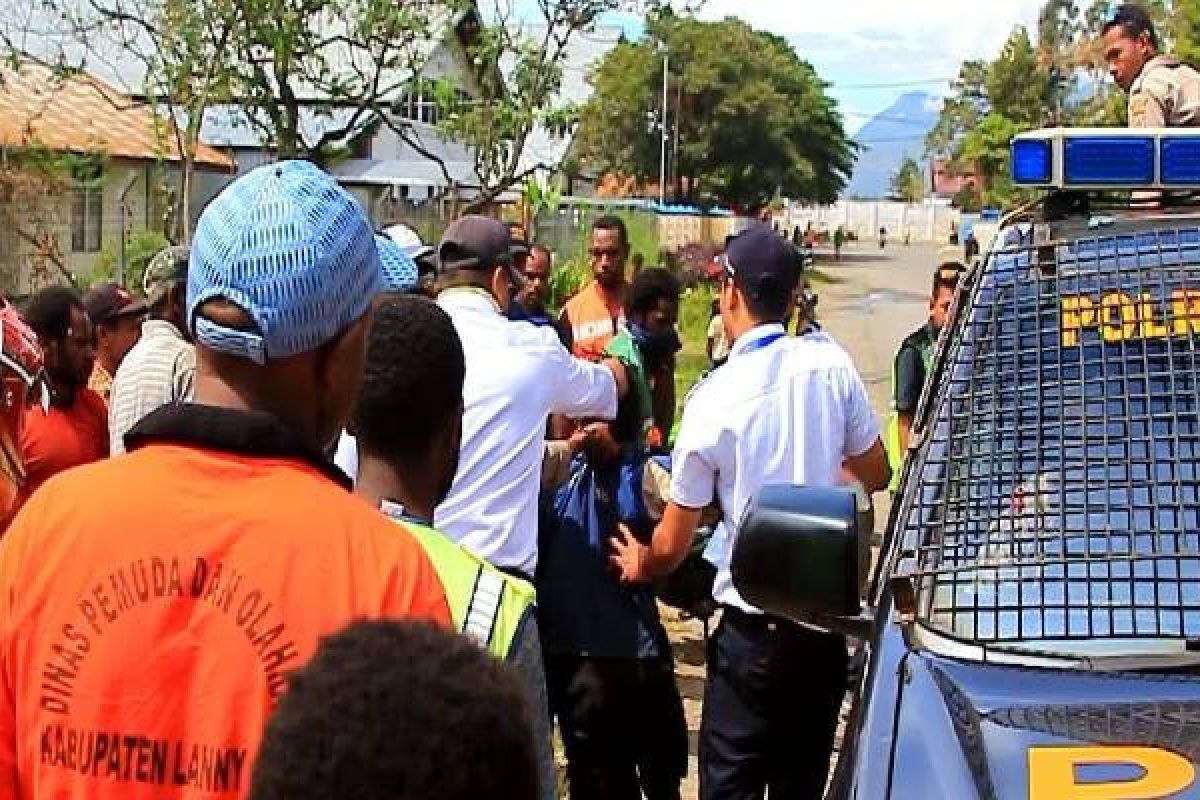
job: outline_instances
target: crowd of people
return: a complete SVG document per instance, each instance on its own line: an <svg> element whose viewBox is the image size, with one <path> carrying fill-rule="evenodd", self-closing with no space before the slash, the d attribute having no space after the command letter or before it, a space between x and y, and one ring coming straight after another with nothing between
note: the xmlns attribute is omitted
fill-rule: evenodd
<svg viewBox="0 0 1200 800"><path fill-rule="evenodd" d="M728 572L739 509L767 482L837 485L852 476L873 491L887 485L888 465L863 386L845 353L825 333L785 336L803 276L797 251L767 225L756 225L728 242L716 305L728 359L689 396L670 455L681 282L667 269L647 266L629 275L630 239L621 219L602 216L590 228L593 278L556 316L548 309L552 254L515 228L481 215L460 218L431 249L401 226L376 234L351 196L312 164L283 161L242 175L204 210L189 248L167 248L149 263L139 295L111 283L85 293L54 287L0 313L8 407L6 462L22 486L0 548L0 796L157 797L557 797L551 721L561 730L572 799L678 799L688 760L687 724L653 584L685 559L703 515L718 521L706 551L723 617L712 640L700 747L703 796L815 796L823 786L845 671L845 643L837 634L766 616L739 597ZM808 679L783 685L769 677L795 671Z"/></svg>
<svg viewBox="0 0 1200 800"><path fill-rule="evenodd" d="M0 469L0 753L0 797L500 798L549 800L558 794L551 730L560 729L572 800L677 800L688 767L688 730L655 588L701 549L721 619L710 641L699 744L700 794L706 800L821 797L847 674L847 642L838 632L765 614L741 597L730 573L742 508L766 484L851 485L869 496L899 474L928 367L964 267L950 260L935 270L928 322L904 341L894 367L894 418L883 433L849 355L808 316L789 331L804 284L802 254L767 223L756 223L725 243L707 340L713 368L688 395L677 426L674 375L682 285L670 270L633 264L628 232L620 217L599 217L588 232L592 279L555 315L549 304L554 255L516 227L480 215L457 219L433 247L400 223L376 233L353 198L313 164L289 160L255 169L235 180L204 209L188 247L169 247L150 260L138 294L112 282L87 291L45 288L18 308L0 303ZM1130 94L1131 124L1194 124L1200 77L1159 50L1148 16L1123 5L1103 32L1113 76Z"/></svg>

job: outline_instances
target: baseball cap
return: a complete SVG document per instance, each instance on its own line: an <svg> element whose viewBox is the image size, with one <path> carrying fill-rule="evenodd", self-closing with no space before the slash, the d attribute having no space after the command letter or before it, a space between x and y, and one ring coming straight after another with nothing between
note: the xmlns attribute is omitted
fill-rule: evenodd
<svg viewBox="0 0 1200 800"><path fill-rule="evenodd" d="M147 306L145 301L136 297L114 282L108 282L88 290L83 297L83 304L93 325L109 322L120 317L140 315L145 313Z"/></svg>
<svg viewBox="0 0 1200 800"><path fill-rule="evenodd" d="M477 271L488 271L500 266L505 267L513 283L520 287L522 279L513 265L510 230L504 224L492 218L478 215L467 215L453 222L444 234L438 249L438 259L442 269L451 269Z"/></svg>
<svg viewBox="0 0 1200 800"><path fill-rule="evenodd" d="M375 238L382 269L383 291L408 293L414 291L419 283L419 271L416 263L387 235L376 233Z"/></svg>
<svg viewBox="0 0 1200 800"><path fill-rule="evenodd" d="M731 240L722 259L726 272L736 278L743 291L757 301L790 294L798 285L801 275L801 265L796 249L765 224L754 224Z"/></svg>
<svg viewBox="0 0 1200 800"><path fill-rule="evenodd" d="M169 246L156 254L149 263L143 277L143 291L146 296L147 305L153 307L160 303L170 290L186 283L189 253L187 247L177 246Z"/></svg>
<svg viewBox="0 0 1200 800"><path fill-rule="evenodd" d="M413 261L435 254L435 248L424 243L418 233L407 225L398 223L384 229L383 233L399 246L402 251Z"/></svg>
<svg viewBox="0 0 1200 800"><path fill-rule="evenodd" d="M372 228L356 200L325 173L307 161L284 161L256 168L231 183L208 205L198 222L192 244L188 277L188 317L192 335L199 346L259 363L310 352L332 340L366 313L382 286L382 270ZM198 312L207 301L223 298L243 309L253 322L254 330L235 329L213 322Z"/></svg>

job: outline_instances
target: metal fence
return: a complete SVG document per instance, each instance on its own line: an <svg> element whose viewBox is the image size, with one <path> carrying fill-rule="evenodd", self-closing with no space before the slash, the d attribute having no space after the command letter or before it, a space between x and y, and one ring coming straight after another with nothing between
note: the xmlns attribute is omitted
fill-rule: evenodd
<svg viewBox="0 0 1200 800"><path fill-rule="evenodd" d="M1058 243L1035 245L1027 235L997 253L968 280L920 414L928 433L910 468L898 518L904 551L899 570L917 580L920 615L927 624L955 638L985 643L1136 639L1200 640L1200 278L1200 230L1195 220L1167 230L1154 230L1150 223L1123 223L1100 238L1084 229L1057 233Z"/></svg>

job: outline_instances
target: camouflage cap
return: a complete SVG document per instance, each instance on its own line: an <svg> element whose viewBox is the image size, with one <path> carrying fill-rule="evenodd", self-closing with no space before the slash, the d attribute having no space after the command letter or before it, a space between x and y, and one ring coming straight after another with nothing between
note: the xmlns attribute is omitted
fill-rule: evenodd
<svg viewBox="0 0 1200 800"><path fill-rule="evenodd" d="M171 289L186 285L189 255L189 248L180 246L168 246L155 255L148 264L143 279L143 289L148 307L154 307L161 303Z"/></svg>

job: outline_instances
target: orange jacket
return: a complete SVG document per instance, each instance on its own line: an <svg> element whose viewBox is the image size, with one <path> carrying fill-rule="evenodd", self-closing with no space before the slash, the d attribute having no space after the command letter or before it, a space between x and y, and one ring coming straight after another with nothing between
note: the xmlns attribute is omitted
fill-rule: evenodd
<svg viewBox="0 0 1200 800"><path fill-rule="evenodd" d="M593 280L565 304L561 317L571 336L572 351L575 356L592 362L601 360L607 347L617 333L619 323L624 320L624 313L619 302L606 297L597 283Z"/></svg>
<svg viewBox="0 0 1200 800"><path fill-rule="evenodd" d="M432 566L413 537L357 499L315 465L297 458L252 456L164 442L151 443L131 455L74 470L51 480L30 499L0 544L0 798L239 798L246 795L261 731L291 672L305 663L322 637L362 617L415 617L450 623L446 599Z"/></svg>

